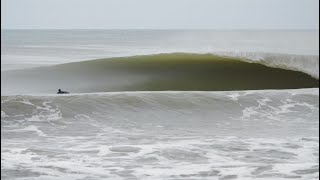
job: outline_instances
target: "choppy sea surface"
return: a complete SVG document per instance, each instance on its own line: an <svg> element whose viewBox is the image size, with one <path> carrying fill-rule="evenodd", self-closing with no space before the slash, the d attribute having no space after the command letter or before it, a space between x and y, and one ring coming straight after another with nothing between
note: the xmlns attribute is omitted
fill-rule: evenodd
<svg viewBox="0 0 320 180"><path fill-rule="evenodd" d="M162 179L211 179L319 179L319 31L245 31L183 30L1 30L1 60L1 179ZM66 95L57 95L56 91L60 88L71 92Z"/></svg>

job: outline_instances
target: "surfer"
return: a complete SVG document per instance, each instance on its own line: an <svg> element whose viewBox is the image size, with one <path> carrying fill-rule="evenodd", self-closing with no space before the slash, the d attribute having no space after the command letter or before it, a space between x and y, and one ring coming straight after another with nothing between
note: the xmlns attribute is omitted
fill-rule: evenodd
<svg viewBox="0 0 320 180"><path fill-rule="evenodd" d="M61 89L58 89L58 93L56 94L69 94L69 92L65 91L61 91Z"/></svg>

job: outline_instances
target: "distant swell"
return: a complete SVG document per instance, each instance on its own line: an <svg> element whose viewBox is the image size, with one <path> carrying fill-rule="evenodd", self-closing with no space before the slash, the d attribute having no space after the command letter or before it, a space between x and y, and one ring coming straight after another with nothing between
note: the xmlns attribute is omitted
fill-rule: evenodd
<svg viewBox="0 0 320 180"><path fill-rule="evenodd" d="M171 53L172 54L162 54L111 58L56 65L57 66L44 67L21 70L6 71L2 72L2 93L7 94L48 93L54 93L59 88L65 89L75 93L101 92L120 91L167 91L171 90L178 91L218 91L241 90L276 89L312 88L319 86L318 73L319 63L318 56L308 56L260 54L260 59L258 54L229 54L230 56L222 56L207 54Z"/></svg>

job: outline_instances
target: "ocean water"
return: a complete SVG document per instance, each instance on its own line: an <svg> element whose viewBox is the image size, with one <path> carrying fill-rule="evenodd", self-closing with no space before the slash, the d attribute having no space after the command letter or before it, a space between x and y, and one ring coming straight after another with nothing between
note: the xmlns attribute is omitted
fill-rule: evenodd
<svg viewBox="0 0 320 180"><path fill-rule="evenodd" d="M245 31L183 30L1 30L1 57L1 179L172 179L211 179L319 179L319 31ZM58 88L71 92L66 95L56 95Z"/></svg>

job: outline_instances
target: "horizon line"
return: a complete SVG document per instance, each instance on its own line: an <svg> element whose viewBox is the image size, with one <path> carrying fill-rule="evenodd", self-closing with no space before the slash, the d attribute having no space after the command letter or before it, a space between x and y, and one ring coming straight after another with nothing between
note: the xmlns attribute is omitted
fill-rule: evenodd
<svg viewBox="0 0 320 180"><path fill-rule="evenodd" d="M314 28L1 28L1 30L223 30L227 31L231 30L319 30L319 27L318 29Z"/></svg>

